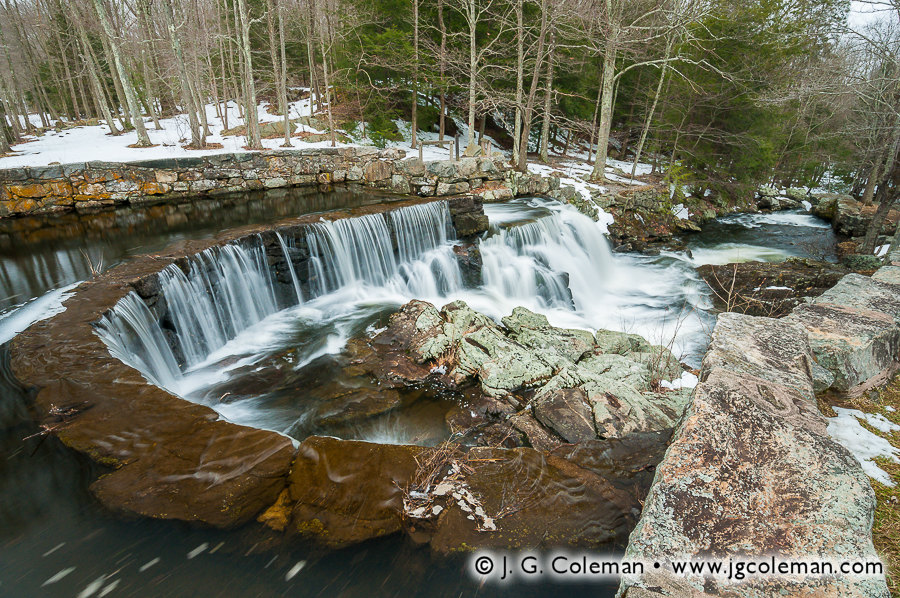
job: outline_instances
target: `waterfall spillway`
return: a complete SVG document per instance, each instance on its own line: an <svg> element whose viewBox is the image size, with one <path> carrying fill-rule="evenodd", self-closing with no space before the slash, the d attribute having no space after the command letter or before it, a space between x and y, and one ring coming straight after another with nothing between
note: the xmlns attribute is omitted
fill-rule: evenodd
<svg viewBox="0 0 900 598"><path fill-rule="evenodd" d="M671 307L684 299L684 272L637 257L612 256L599 225L570 207L554 202L534 199L484 208L489 218L498 222L480 244L482 283L476 287L464 285L448 203L441 201L400 208L389 212L317 223L208 250L192 258L183 269L172 264L159 274L161 294L151 308L134 293L125 298L99 322L98 332L115 356L142 372L148 380L188 399L207 403L232 421L284 431L297 429L299 401L310 389L285 391L286 369L303 379L314 370L305 367L322 357L339 352L349 339L410 299L423 299L439 306L456 299L466 300L473 308L498 320L519 305L547 315L553 325L591 329L624 327L659 342L650 333L657 329L667 332L665 319Z"/></svg>
<svg viewBox="0 0 900 598"><path fill-rule="evenodd" d="M375 296L403 298L423 297L435 298L461 289L462 279L451 245L455 238L447 203L442 201L400 208L391 212L312 224L299 232L299 239L276 233L277 249L285 260L291 283L291 302L286 306L272 273L265 243L259 235L243 242L209 249L191 259L187 268L171 265L159 272L160 300L166 312L160 320L134 293L124 299L100 321L98 332L114 354L140 371L157 384L179 393L184 373L203 364L216 352L243 332L285 308L305 304L300 273L305 273L308 287L306 300L322 302L335 293L360 301ZM291 251L299 241L309 250L306 264L296 264Z"/></svg>

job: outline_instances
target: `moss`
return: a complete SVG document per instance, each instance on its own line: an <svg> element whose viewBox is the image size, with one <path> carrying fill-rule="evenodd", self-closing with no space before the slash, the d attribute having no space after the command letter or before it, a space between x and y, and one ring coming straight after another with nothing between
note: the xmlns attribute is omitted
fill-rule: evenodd
<svg viewBox="0 0 900 598"><path fill-rule="evenodd" d="M900 596L900 464L887 459L876 459L877 464L890 475L895 487L888 487L874 480L870 480L877 499L872 532L874 545L887 569L887 581L891 596ZM874 397L862 397L846 402L842 406L858 409L868 413L879 413L894 423L900 425L900 376L895 376L893 380ZM900 448L900 432L882 433L862 420L861 424L870 431L886 439L894 446ZM892 407L894 412L885 408Z"/></svg>

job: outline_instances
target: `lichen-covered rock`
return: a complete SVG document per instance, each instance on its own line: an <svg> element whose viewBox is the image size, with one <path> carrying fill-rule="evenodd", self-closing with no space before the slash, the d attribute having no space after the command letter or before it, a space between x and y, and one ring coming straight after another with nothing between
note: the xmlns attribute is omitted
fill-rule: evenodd
<svg viewBox="0 0 900 598"><path fill-rule="evenodd" d="M714 369L719 368L758 378L793 388L803 397L814 403L811 368L813 358L806 331L799 323L783 319L762 318L732 313L719 314L708 352L703 361L700 377L701 381Z"/></svg>
<svg viewBox="0 0 900 598"><path fill-rule="evenodd" d="M830 303L850 307L882 312L892 317L900 324L900 293L898 287L885 281L856 274L850 274L845 276L833 287L814 300L813 303Z"/></svg>
<svg viewBox="0 0 900 598"><path fill-rule="evenodd" d="M517 389L535 387L552 376L554 370L540 355L508 339L498 328L486 326L464 335L459 344L456 356L457 365L454 371L457 375L468 376L475 376L479 379L483 391L490 396L501 396Z"/></svg>
<svg viewBox="0 0 900 598"><path fill-rule="evenodd" d="M882 267L872 275L872 279L880 282L897 286L900 292L900 267L891 265Z"/></svg>
<svg viewBox="0 0 900 598"><path fill-rule="evenodd" d="M785 558L876 558L869 533L875 498L867 479L853 456L830 438L802 423L770 411L767 394L734 387L734 373L714 368L696 390L689 411L657 471L656 478L626 552L626 557L655 561L691 558L724 558L773 554ZM766 577L730 587L720 578L718 595L765 596L778 594L776 588L786 585L790 595L855 596L887 596L883 578L839 578L820 582L795 582L796 590L784 578ZM623 596L674 596L699 595L705 580L652 574L645 577L625 578L622 583Z"/></svg>
<svg viewBox="0 0 900 598"><path fill-rule="evenodd" d="M545 316L531 312L523 307L516 307L510 316L502 318L502 324L512 332L511 336L517 343L539 352L543 359L555 367L562 367L567 364L574 362L593 349L594 345L594 335L588 331L576 329L564 329L552 327Z"/></svg>
<svg viewBox="0 0 900 598"><path fill-rule="evenodd" d="M633 352L641 352L649 350L651 346L649 342L639 335L600 329L595 334L595 345L598 351L604 353L612 353L624 355Z"/></svg>
<svg viewBox="0 0 900 598"><path fill-rule="evenodd" d="M891 316L881 312L828 303L817 303L798 306L787 319L799 323L807 330L810 344L818 364L832 374L833 378L830 388L852 397L858 396L872 387L886 383L900 364L900 327Z"/></svg>

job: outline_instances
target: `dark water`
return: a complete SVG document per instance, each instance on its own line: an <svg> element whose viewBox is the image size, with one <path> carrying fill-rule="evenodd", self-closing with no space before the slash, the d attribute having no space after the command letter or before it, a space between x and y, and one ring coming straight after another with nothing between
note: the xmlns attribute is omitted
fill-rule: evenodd
<svg viewBox="0 0 900 598"><path fill-rule="evenodd" d="M615 585L528 583L513 586L479 585L468 576L465 558L435 559L426 548L400 537L371 542L347 550L327 552L295 543L288 547L265 548L256 543L251 527L226 533L173 522L120 519L100 508L87 489L99 472L52 437L41 436L29 413L29 392L18 385L9 372L7 346L0 346L0 597L151 596L477 596L510 595L521 596L614 595ZM89 214L0 221L0 319L17 306L90 276L91 264L108 268L132 255L159 249L178 239L203 237L233 226L383 201L381 197L348 193L319 194L294 190L234 199L202 200L177 206L157 206ZM305 563L292 578L287 575Z"/></svg>

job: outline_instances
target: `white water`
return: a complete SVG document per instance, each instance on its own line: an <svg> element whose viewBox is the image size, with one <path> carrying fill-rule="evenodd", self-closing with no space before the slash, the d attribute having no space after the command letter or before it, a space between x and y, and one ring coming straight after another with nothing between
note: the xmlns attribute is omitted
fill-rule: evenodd
<svg viewBox="0 0 900 598"><path fill-rule="evenodd" d="M385 214L316 223L307 228L309 290L304 298L296 272L292 274L293 295L304 300L288 307L277 305L275 287L261 244L230 245L205 252L193 259L187 274L172 265L160 279L171 318L177 351L173 354L158 323L136 294L123 299L97 330L114 355L142 372L149 380L181 396L212 405L224 417L241 423L283 431L305 416L290 405L267 404L265 384L258 395L223 404L214 396L216 385L249 373L263 375L273 356L297 370L325 355L338 353L349 340L388 312L414 298L442 305L458 298L497 320L520 305L545 314L553 325L589 329L606 328L638 333L655 343L671 344L678 355L697 358L703 351L711 321L704 311L710 304L702 283L687 260L664 256L612 255L599 225L570 207L552 201L533 199L485 206L494 229L481 243L483 285L465 289L453 246L456 240L445 201L403 208ZM287 256L296 240L279 236L280 249ZM368 432L374 441L386 435L382 428ZM399 247L395 253L391 240L392 229ZM176 353L184 355L184 364L176 364Z"/></svg>

